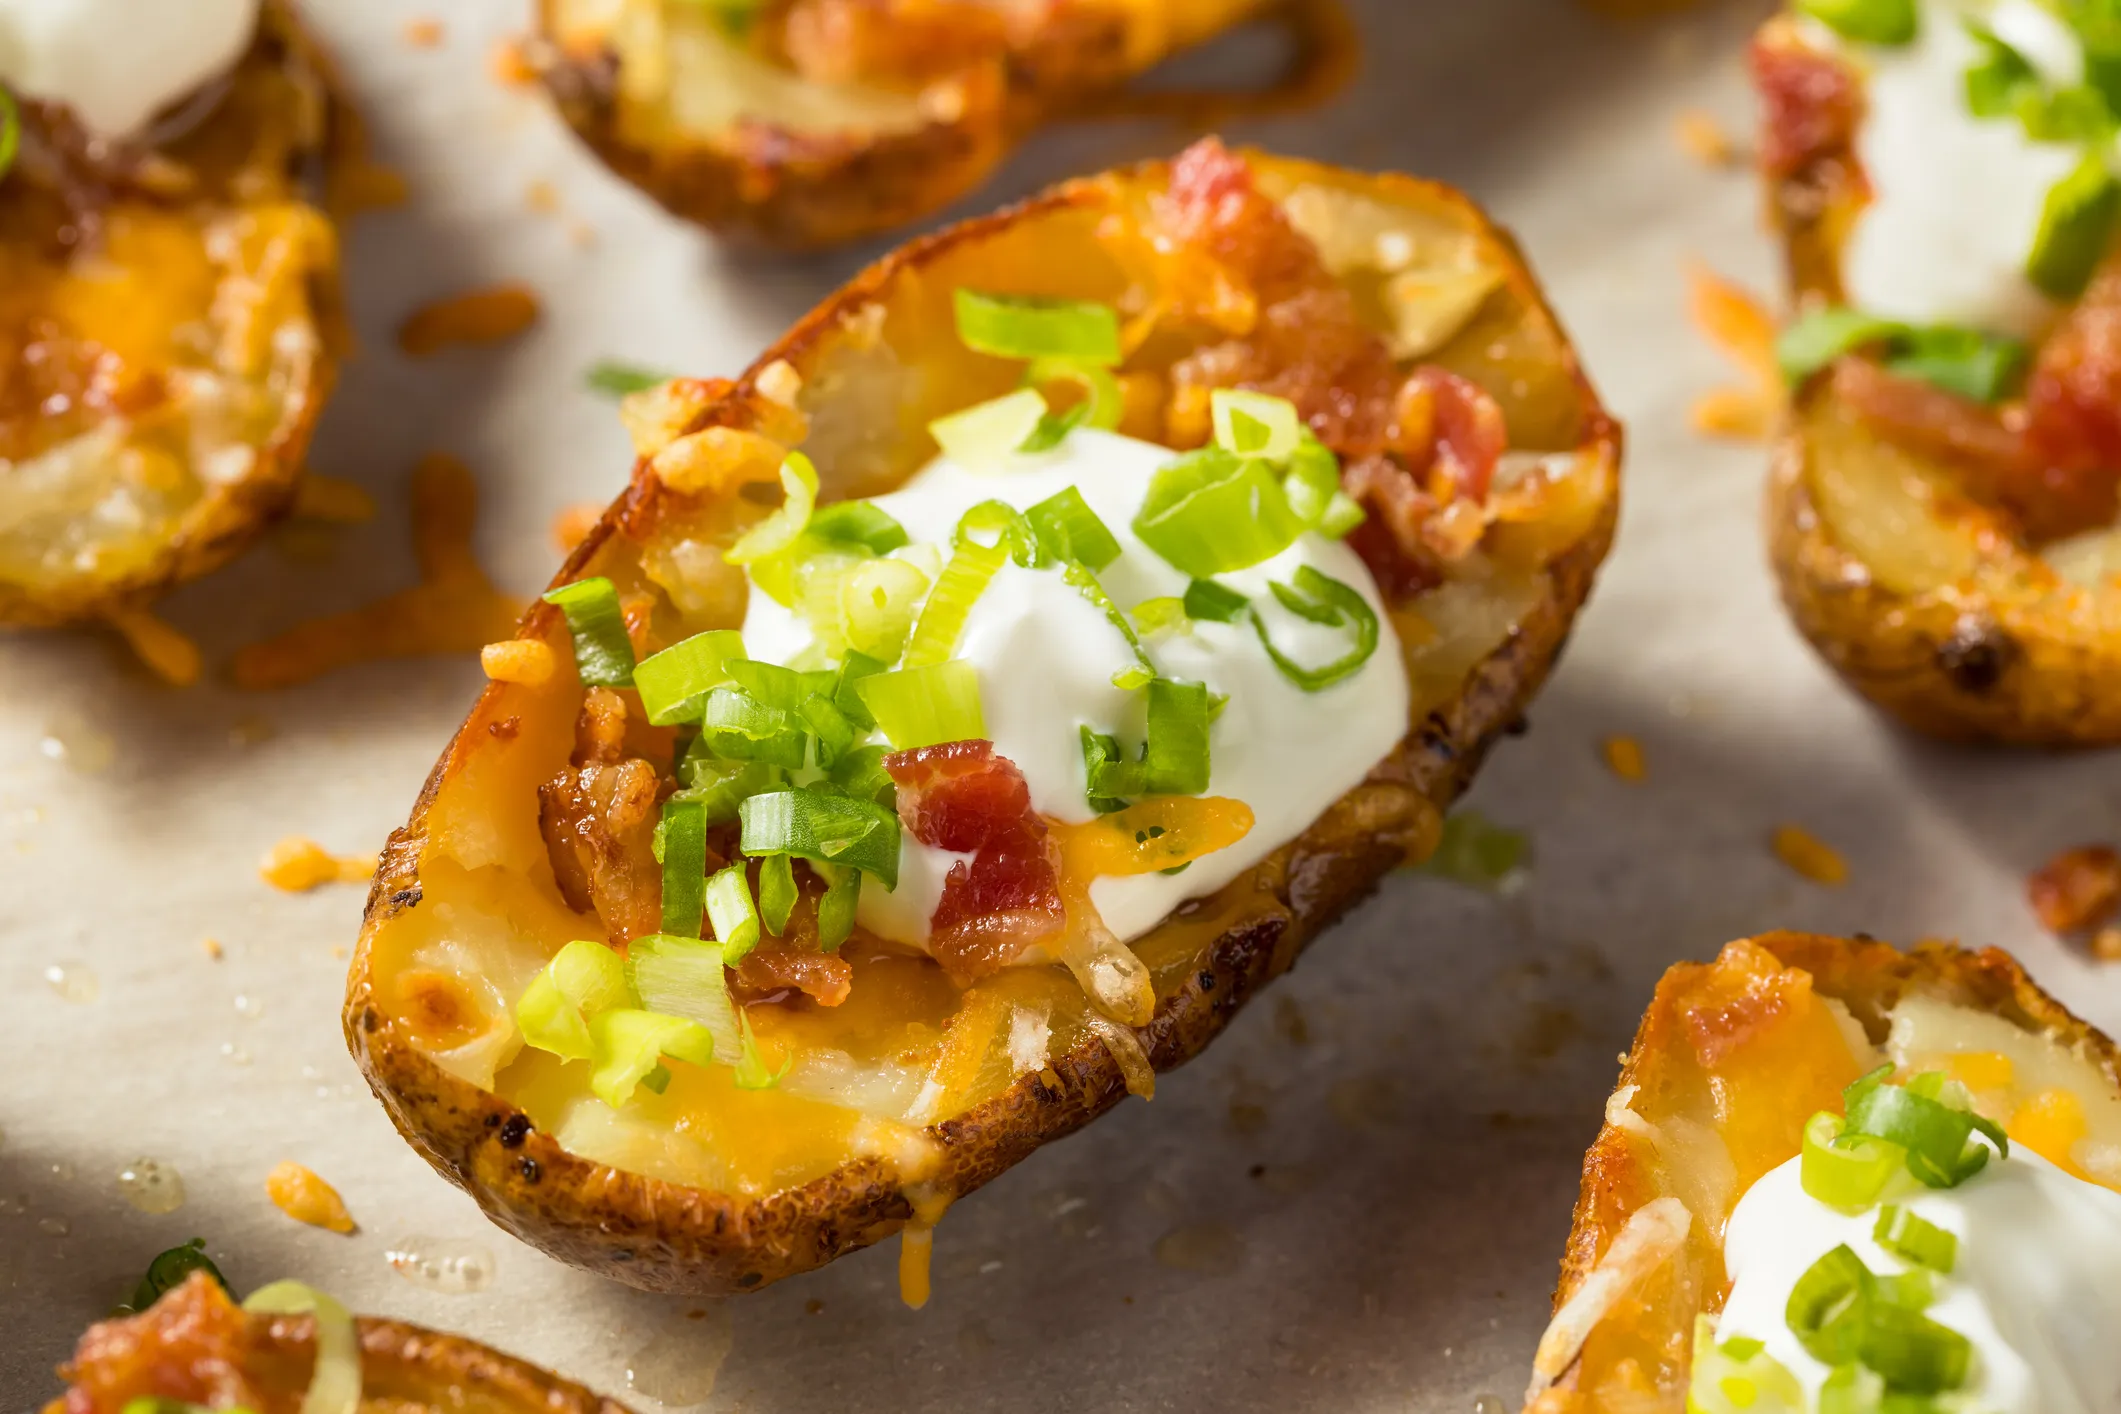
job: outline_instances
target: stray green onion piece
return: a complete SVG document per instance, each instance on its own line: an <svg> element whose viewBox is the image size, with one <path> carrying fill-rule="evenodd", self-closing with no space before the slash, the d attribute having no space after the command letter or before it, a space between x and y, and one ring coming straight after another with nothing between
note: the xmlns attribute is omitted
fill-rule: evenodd
<svg viewBox="0 0 2121 1414"><path fill-rule="evenodd" d="M226 1279L205 1251L205 1239L196 1236L185 1244L165 1250L152 1259L132 1294L128 1309L134 1312L146 1311L166 1292L181 1284L194 1271L203 1271L225 1290L228 1286Z"/></svg>
<svg viewBox="0 0 2121 1414"><path fill-rule="evenodd" d="M1800 1167L1800 1184L1808 1195L1827 1205L1848 1211L1859 1211L1873 1204L1904 1163L1905 1153L1897 1145L1869 1136L1846 1134L1842 1117L1822 1110L1808 1120L1804 1130Z"/></svg>
<svg viewBox="0 0 2121 1414"><path fill-rule="evenodd" d="M1280 481L1260 458L1241 458L1213 445L1180 457L1156 471L1143 505L1132 524L1136 536L1175 567L1192 578L1205 578L1246 568L1272 558L1293 543L1306 527L1291 509Z"/></svg>
<svg viewBox="0 0 2121 1414"><path fill-rule="evenodd" d="M613 582L605 577L591 577L549 591L541 597L561 609L570 630L579 678L584 686L632 687L636 660Z"/></svg>
<svg viewBox="0 0 2121 1414"><path fill-rule="evenodd" d="M955 659L925 667L912 667L865 677L858 682L856 692L894 749L903 751L955 741L984 739L986 732L977 670L967 662Z"/></svg>
<svg viewBox="0 0 2121 1414"><path fill-rule="evenodd" d="M1874 1238L1882 1248L1915 1265L1948 1276L1954 1270L1957 1248L1956 1234L1925 1220L1908 1208L1897 1205L1886 1205L1880 1209L1874 1229Z"/></svg>
<svg viewBox="0 0 2121 1414"><path fill-rule="evenodd" d="M988 546L966 537L960 537L918 617L902 658L906 669L933 667L951 659L971 611L995 574L1011 556L1009 550L1000 544Z"/></svg>
<svg viewBox="0 0 2121 1414"><path fill-rule="evenodd" d="M722 946L695 938L652 934L636 937L629 943L626 964L628 979L643 1008L651 1012L690 1019L703 1025L713 1037L715 1060L734 1066L742 1054L736 1010L728 990Z"/></svg>
<svg viewBox="0 0 2121 1414"><path fill-rule="evenodd" d="M584 376L585 385L591 391L614 397L621 397L656 387L671 380L672 374L618 361L604 360L593 364Z"/></svg>
<svg viewBox="0 0 2121 1414"><path fill-rule="evenodd" d="M708 880L705 891L705 910L712 925L715 940L721 944L724 963L733 967L757 946L761 933L761 922L753 898L745 867L741 861L721 870ZM766 797L753 797L740 807L740 814L747 815L753 802Z"/></svg>
<svg viewBox="0 0 2121 1414"><path fill-rule="evenodd" d="M1795 9L1825 25L1847 39L1886 46L1898 46L1912 43L1919 33L1920 17L1917 0L1795 0Z"/></svg>
<svg viewBox="0 0 2121 1414"><path fill-rule="evenodd" d="M910 537L901 523L869 500L838 502L814 509L807 530L809 534L827 540L859 546L880 557L910 544Z"/></svg>
<svg viewBox="0 0 2121 1414"><path fill-rule="evenodd" d="M615 1111L630 1103L641 1084L661 1068L665 1056L698 1066L710 1065L715 1057L715 1041L708 1028L693 1019L626 1007L598 1014L590 1023L597 1052L589 1083L593 1095ZM667 1086L667 1075L650 1087L658 1092Z"/></svg>
<svg viewBox="0 0 2121 1414"><path fill-rule="evenodd" d="M664 802L661 819L663 829L661 931L665 934L698 939L703 927L706 849L706 808L704 802L677 794Z"/></svg>
<svg viewBox="0 0 2121 1414"><path fill-rule="evenodd" d="M1215 445L1242 458L1258 458L1281 463L1293 456L1302 440L1303 426L1295 405L1286 399L1246 390L1216 389L1209 394Z"/></svg>
<svg viewBox="0 0 2121 1414"><path fill-rule="evenodd" d="M516 1004L516 1022L527 1044L569 1060L591 1060L596 1054L588 1022L595 1014L631 1003L632 997L622 960L607 945L589 940L576 940L564 946L530 984Z"/></svg>
<svg viewBox="0 0 2121 1414"><path fill-rule="evenodd" d="M1080 409L1079 423L1101 430L1111 430L1119 427L1124 411L1124 395L1119 380L1106 368L1089 363L1053 358L1034 360L1025 372L1025 386L1039 387L1056 383L1072 383L1084 393L1083 401L1068 410L1074 414Z"/></svg>
<svg viewBox="0 0 2121 1414"><path fill-rule="evenodd" d="M1285 610L1309 622L1347 630L1354 642L1348 653L1316 667L1303 667L1280 650L1272 641L1262 617L1255 611L1252 617L1257 635L1268 656L1283 675L1305 692L1318 693L1359 671L1375 653L1380 639L1380 622L1375 611L1358 590L1305 564L1298 567L1291 583L1270 582L1269 589Z"/></svg>
<svg viewBox="0 0 2121 1414"><path fill-rule="evenodd" d="M300 1406L300 1414L355 1414L364 1391L359 1340L354 1318L340 1302L323 1292L297 1281L281 1280L260 1288L243 1301L242 1308L246 1313L268 1315L309 1315L313 1317L315 1351L309 1383Z"/></svg>
<svg viewBox="0 0 2121 1414"><path fill-rule="evenodd" d="M1006 469L1038 432L1049 411L1043 396L1034 389L1027 388L931 422L928 428L944 455L959 465L976 472Z"/></svg>
<svg viewBox="0 0 2121 1414"><path fill-rule="evenodd" d="M20 148L22 124L18 103L12 91L4 85L0 85L0 178L4 178L12 169Z"/></svg>
<svg viewBox="0 0 2121 1414"><path fill-rule="evenodd" d="M1500 888L1530 862L1531 841L1524 832L1497 825L1472 808L1459 808L1446 817L1436 851L1418 867L1422 872L1436 875L1458 883L1491 890Z"/></svg>
<svg viewBox="0 0 2121 1414"><path fill-rule="evenodd" d="M748 531L724 553L724 560L732 564L747 565L794 545L811 518L819 487L819 478L814 464L802 452L790 451L784 461L779 474L785 495L783 504Z"/></svg>
<svg viewBox="0 0 2121 1414"><path fill-rule="evenodd" d="M633 681L651 724L659 726L701 721L706 697L713 689L729 681L728 663L746 657L742 634L734 630L715 630L697 634L641 661L633 668Z"/></svg>
<svg viewBox="0 0 2121 1414"><path fill-rule="evenodd" d="M2110 244L2117 215L2121 217L2121 189L2103 152L2088 152L2080 164L2049 191L2027 268L2027 277L2041 291L2056 300L2071 300L2082 294Z"/></svg>
<svg viewBox="0 0 2121 1414"><path fill-rule="evenodd" d="M1117 312L1109 305L1093 302L992 294L961 288L955 292L956 323L961 342L975 351L1005 358L1032 359L1063 359L1075 363L1109 367L1118 364L1123 356Z"/></svg>
<svg viewBox="0 0 2121 1414"><path fill-rule="evenodd" d="M1101 572L1121 556L1122 549L1113 533L1088 505L1077 488L1072 486L1030 507L1023 514L1045 556L1060 562L1079 564L1093 573Z"/></svg>
<svg viewBox="0 0 2121 1414"><path fill-rule="evenodd" d="M754 859L774 854L788 854L836 866L861 870L879 879L887 890L896 889L902 830L896 813L873 802L817 789L797 788L754 796L741 805L741 849ZM710 885L709 912L714 913L714 891ZM748 890L743 893L743 907L751 908ZM752 914L753 937L756 941L756 913Z"/></svg>

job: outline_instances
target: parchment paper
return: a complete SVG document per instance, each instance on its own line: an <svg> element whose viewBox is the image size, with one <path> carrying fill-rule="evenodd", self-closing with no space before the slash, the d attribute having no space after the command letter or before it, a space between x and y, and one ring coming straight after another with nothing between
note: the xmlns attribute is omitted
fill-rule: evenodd
<svg viewBox="0 0 2121 1414"><path fill-rule="evenodd" d="M2021 874L2061 845L2115 834L2116 759L1956 753L1912 742L1879 724L1818 666L1780 615L1758 540L1762 452L1704 442L1685 428L1687 401L1725 372L1684 322L1684 267L1696 257L1768 289L1771 265L1750 180L1684 158L1672 137L1678 114L1701 106L1742 132L1751 118L1737 60L1756 2L1623 27L1556 0L1355 0L1369 55L1357 88L1321 112L1233 127L1233 136L1353 165L1398 167L1464 184L1519 230L1632 439L1624 533L1560 674L1474 793L1478 809L1534 834L1538 860L1523 890L1501 898L1414 876L1395 878L1193 1066L955 1208L938 1233L936 1298L917 1314L896 1301L893 1244L722 1307L639 1295L559 1266L501 1233L399 1141L343 1051L337 1013L362 891L273 892L255 874L259 855L288 832L371 851L398 822L479 682L471 660L373 665L280 695L161 688L96 635L0 641L0 1403L22 1410L57 1392L50 1369L161 1248L200 1234L240 1289L298 1274L371 1311L469 1333L629 1400L627 1366L680 1403L704 1397L712 1352L729 1347L711 1405L724 1411L1467 1410L1486 1394L1515 1405L1544 1315L1584 1150L1638 1014L1663 966L1772 925L1957 937L2014 948L2046 985L2105 1025L2121 1021L2121 979L2040 936L2022 901ZM546 526L559 507L615 493L629 461L611 406L580 390L583 368L604 355L706 375L731 372L874 251L798 261L724 253L604 173L536 99L487 78L488 47L526 17L500 1L310 0L389 161L408 173L416 201L349 231L347 272L363 343L317 436L314 465L372 487L384 510L319 565L272 543L167 606L216 660L264 633L408 581L406 472L430 448L461 453L481 476L480 552L507 587L532 593L558 563ZM396 321L427 299L504 277L529 280L545 300L542 326L506 350L407 363L390 343ZM1185 135L1162 125L1103 124L1039 139L967 211L1110 162L1174 150ZM437 1295L395 1274L385 1253L411 1237L468 1240L492 1253L497 1280L478 1295ZM296 1225L266 1203L261 1181L280 1159L303 1161L340 1187L362 1228L350 1238ZM1769 830L1798 821L1846 852L1853 877L1838 891L1799 881L1768 853ZM141 1155L176 1167L190 1197L177 1213L148 1217L123 1202L114 1175ZM1188 81L1238 82L1273 72L1275 45L1240 35L1180 67ZM1617 731L1645 742L1650 779L1631 787L1605 770L1597 743ZM94 971L99 997L69 1003L43 977L53 964ZM447 24L441 48L412 48L401 27L426 14ZM542 179L561 192L561 215L533 213L525 192Z"/></svg>

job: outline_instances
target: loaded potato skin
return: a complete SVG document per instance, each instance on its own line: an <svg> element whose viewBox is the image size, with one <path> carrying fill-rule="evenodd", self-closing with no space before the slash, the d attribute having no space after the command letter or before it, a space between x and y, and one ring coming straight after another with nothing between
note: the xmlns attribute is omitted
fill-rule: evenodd
<svg viewBox="0 0 2121 1414"><path fill-rule="evenodd" d="M96 140L64 106L24 99L21 151L0 188L0 262L9 274L0 310L0 355L9 367L0 402L0 626L47 627L101 618L140 606L228 561L291 506L311 428L328 392L343 339L335 231L307 194L329 165L360 150L353 116L334 98L328 66L286 4L271 0L235 70L144 140Z"/></svg>
<svg viewBox="0 0 2121 1414"><path fill-rule="evenodd" d="M1361 437L1360 402L1301 359L1229 333L1261 329L1275 278L1257 273L1261 232L1329 271L1366 331L1396 327L1378 284L1377 256L1494 272L1489 292L1441 329L1398 320L1405 360L1385 352L1387 335L1347 328L1355 363L1397 387L1413 359L1479 387L1512 448L1546 455L1548 470L1493 493L1508 513L1489 524L1476 554L1441 575L1399 552L1381 513L1362 556L1401 578L1389 596L1413 703L1402 739L1356 788L1249 869L1132 941L1155 994L1139 1023L1101 1017L1059 968L1012 966L962 991L931 964L851 941L852 1000L818 1005L783 988L748 1007L770 1053L783 1026L854 1025L866 995L937 1060L942 1095L898 1125L846 1120L785 1091L689 1090L725 1126L761 1125L745 1156L673 1159L664 1121L630 1131L632 1162L599 1161L570 1146L611 1142L609 1111L512 1078L525 1074L506 987L461 963L476 948L516 969L516 988L566 941L611 925L624 906L570 913L567 874L596 855L572 852L558 874L539 824L539 782L602 767L582 753L602 710L564 668L547 681L489 686L384 854L351 972L344 1019L348 1045L403 1136L504 1228L563 1261L642 1288L678 1292L750 1291L936 1218L944 1207L1201 1051L1246 1001L1390 870L1433 849L1446 809L1549 672L1611 537L1617 505L1619 440L1510 241L1453 192L1404 178L1363 176L1208 144L1181 159L1071 183L1018 207L915 243L864 272L730 383L678 381L633 407L637 428L659 410L631 486L569 560L556 585L607 575L644 600L629 616L667 638L676 608L655 585L673 561L759 514L725 490L691 491L694 453L718 448L724 473L751 456L755 437L804 447L824 480L821 503L890 490L931 455L925 421L1008 389L1012 375L959 345L949 308L958 289L1113 302L1141 327L1125 366L1126 430L1170 440L1187 367L1290 390L1327 446ZM1181 211L1250 213L1265 225L1209 229L1159 249L1143 231ZM1020 1067L1002 1044L1028 997L1052 1025L1036 1062ZM520 628L566 663L568 625L543 605ZM731 614L721 570L684 580L696 611ZM629 718L627 752L670 753ZM749 474L770 477L777 450Z"/></svg>

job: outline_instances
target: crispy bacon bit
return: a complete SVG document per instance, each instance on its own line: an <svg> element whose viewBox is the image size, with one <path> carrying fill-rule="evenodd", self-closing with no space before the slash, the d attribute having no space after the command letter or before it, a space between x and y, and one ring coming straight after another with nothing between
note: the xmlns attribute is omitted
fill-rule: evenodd
<svg viewBox="0 0 2121 1414"><path fill-rule="evenodd" d="M1702 1067L1714 1070L1726 1057L1783 1019L1808 1007L1813 983L1809 973L1783 966L1773 954L1755 944L1748 942L1729 944L1688 993L1677 999L1677 1012Z"/></svg>
<svg viewBox="0 0 2121 1414"><path fill-rule="evenodd" d="M1418 463L1429 463L1428 490L1438 502L1446 504L1463 497L1477 503L1485 502L1498 461L1508 448L1508 430L1502 410L1495 400L1476 384L1438 367L1417 368L1401 391L1395 408L1400 431L1395 444Z"/></svg>
<svg viewBox="0 0 2121 1414"><path fill-rule="evenodd" d="M2121 266L2107 265L2042 346L2026 389L2029 439L2036 456L2037 476L2018 483L2016 500L2034 538L2050 538L2111 523L2117 513L2117 484L2121 484Z"/></svg>
<svg viewBox="0 0 2121 1414"><path fill-rule="evenodd" d="M1790 177L1816 161L1846 152L1852 147L1861 117L1861 97L1858 76L1834 56L1807 47L1785 35L1770 34L1754 42L1749 57L1753 81L1763 100L1761 163L1771 177Z"/></svg>
<svg viewBox="0 0 2121 1414"><path fill-rule="evenodd" d="M2121 854L2111 847L2099 844L2074 847L2058 854L2027 878L2028 899L2042 926L2058 936L2094 929L2107 922L2121 906Z"/></svg>
<svg viewBox="0 0 2121 1414"><path fill-rule="evenodd" d="M1057 933L1065 922L1054 849L1043 821L1031 811L1028 787L1016 764L994 753L991 741L955 742L886 756L884 765L898 785L898 811L907 830L924 845L976 856L953 865L931 922L931 951L953 978L963 985L1006 966L1026 948Z"/></svg>
<svg viewBox="0 0 2121 1414"><path fill-rule="evenodd" d="M661 877L651 849L661 785L659 772L646 758L624 756L627 720L624 698L607 688L593 688L587 693L577 727L577 748L570 766L539 788L540 822L561 894L576 911L597 913L615 942L654 932L660 927Z"/></svg>
<svg viewBox="0 0 2121 1414"><path fill-rule="evenodd" d="M94 1324L79 1340L72 1361L60 1371L70 1385L64 1403L66 1414L117 1414L132 1399L150 1395L214 1407L264 1410L271 1407L243 1373L249 1350L248 1321L221 1286L204 1272L195 1272L143 1314Z"/></svg>
<svg viewBox="0 0 2121 1414"><path fill-rule="evenodd" d="M805 993L824 1007L836 1007L847 999L852 985L852 966L845 958L802 947L761 947L748 954L734 970L733 986L738 999L745 1003L778 1000L793 992Z"/></svg>

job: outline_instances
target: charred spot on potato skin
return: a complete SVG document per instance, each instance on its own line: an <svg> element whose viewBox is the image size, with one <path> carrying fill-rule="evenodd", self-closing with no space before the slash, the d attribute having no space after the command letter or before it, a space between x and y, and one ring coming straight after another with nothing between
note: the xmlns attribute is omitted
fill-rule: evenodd
<svg viewBox="0 0 2121 1414"><path fill-rule="evenodd" d="M1935 656L1938 667L1955 688L1970 695L1981 696L1994 691L2023 652L2017 641L1992 623L1978 618L1963 618L1955 625L1951 636L1938 646Z"/></svg>
<svg viewBox="0 0 2121 1414"><path fill-rule="evenodd" d="M737 1277L737 1286L748 1289L757 1285L763 1280L763 1274L758 1272L747 1272Z"/></svg>
<svg viewBox="0 0 2121 1414"><path fill-rule="evenodd" d="M533 1127L527 1116L519 1112L511 1115L500 1125L499 1141L504 1148L514 1149L520 1147ZM489 1115L489 1123L494 1122L494 1117ZM534 1164L534 1159L525 1161Z"/></svg>
<svg viewBox="0 0 2121 1414"><path fill-rule="evenodd" d="M1212 991L1216 984L1216 977L1212 970L1203 969L1198 975L1197 979L1200 989L1204 992Z"/></svg>
<svg viewBox="0 0 2121 1414"><path fill-rule="evenodd" d="M520 732L522 723L520 716L513 715L491 722L487 726L488 733L496 739L504 742L513 740Z"/></svg>
<svg viewBox="0 0 2121 1414"><path fill-rule="evenodd" d="M396 891L390 896L389 905L393 914L411 909L419 905L424 897L423 887L418 882L411 886Z"/></svg>
<svg viewBox="0 0 2121 1414"><path fill-rule="evenodd" d="M523 1179L528 1183L534 1184L540 1181L541 1175L541 1166L535 1158L525 1156L518 1161L518 1169Z"/></svg>

